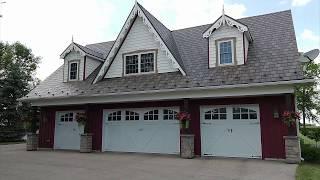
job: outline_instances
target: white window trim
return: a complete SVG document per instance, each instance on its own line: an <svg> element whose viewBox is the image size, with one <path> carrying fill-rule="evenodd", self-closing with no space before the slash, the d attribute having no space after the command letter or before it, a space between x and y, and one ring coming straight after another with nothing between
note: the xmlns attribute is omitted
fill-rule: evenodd
<svg viewBox="0 0 320 180"><path fill-rule="evenodd" d="M79 64L80 60L71 60L73 61L69 61L69 63L68 67L69 65L68 70L68 80L71 81L78 81L79 79ZM75 63L77 64L77 68L76 79L71 79L71 73L70 75L71 71L71 64L72 64Z"/></svg>
<svg viewBox="0 0 320 180"><path fill-rule="evenodd" d="M124 64L123 68L124 68L123 72L124 76L128 76L144 74L151 74L156 72L156 64L157 62L156 51L142 51L144 52L135 53L125 54L124 57ZM154 67L153 71L147 72L141 72L141 54L147 54L149 53L153 53L154 57ZM132 56L134 55L138 55L138 73L133 73L127 74L126 71L126 57L128 56Z"/></svg>
<svg viewBox="0 0 320 180"><path fill-rule="evenodd" d="M223 66L234 65L235 63L235 58L234 60L235 55L234 52L235 54L234 49L234 41L231 39L227 40L222 40L218 41L217 46L218 44L218 56L217 54L218 58L218 64L219 66ZM220 57L220 44L224 42L231 42L232 57L232 61L231 63L227 63L221 64Z"/></svg>

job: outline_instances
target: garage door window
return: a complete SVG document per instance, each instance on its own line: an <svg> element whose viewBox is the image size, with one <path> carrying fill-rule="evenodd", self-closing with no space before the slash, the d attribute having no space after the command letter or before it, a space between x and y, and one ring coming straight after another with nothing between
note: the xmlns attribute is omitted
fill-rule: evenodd
<svg viewBox="0 0 320 180"><path fill-rule="evenodd" d="M126 114L125 116L127 121L130 120L139 120L139 114L136 112L130 111L126 111L125 110Z"/></svg>
<svg viewBox="0 0 320 180"><path fill-rule="evenodd" d="M227 118L227 112L225 107L221 107L223 108L216 108L209 111L206 111L205 114L205 120L226 120Z"/></svg>
<svg viewBox="0 0 320 180"><path fill-rule="evenodd" d="M159 118L159 110L151 110L153 111L149 111L145 113L144 114L144 120L158 120Z"/></svg>
<svg viewBox="0 0 320 180"><path fill-rule="evenodd" d="M169 109L164 109L163 112L163 119L166 120L177 120L176 116L177 112Z"/></svg>
<svg viewBox="0 0 320 180"><path fill-rule="evenodd" d="M120 121L121 119L121 111L115 111L117 112L110 113L108 116L108 121Z"/></svg>
<svg viewBox="0 0 320 180"><path fill-rule="evenodd" d="M238 107L234 107L233 110L233 119L238 120L245 120L252 119L256 120L257 118L257 112L254 110L247 108Z"/></svg>
<svg viewBox="0 0 320 180"><path fill-rule="evenodd" d="M72 112L70 113L66 113L61 115L60 117L60 121L63 122L72 122L73 120L73 113Z"/></svg>

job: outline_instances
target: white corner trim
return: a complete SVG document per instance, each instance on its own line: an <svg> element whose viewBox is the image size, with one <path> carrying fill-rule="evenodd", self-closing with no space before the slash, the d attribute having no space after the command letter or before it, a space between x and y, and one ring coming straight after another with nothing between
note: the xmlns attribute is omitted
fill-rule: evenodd
<svg viewBox="0 0 320 180"><path fill-rule="evenodd" d="M234 26L242 33L248 31L248 27L234 20L223 14L212 26L203 33L203 38L208 38L214 31L215 30L219 28L223 25L227 25L232 27Z"/></svg>
<svg viewBox="0 0 320 180"><path fill-rule="evenodd" d="M163 41L160 36L150 22L137 3L136 2L125 23L120 32L108 55L99 72L95 79L94 78L93 85L102 79L103 79L105 74L112 62L118 51L121 46L122 43L125 39L127 33L129 33L129 29L134 22L134 17L138 16L142 18L143 22L148 28L149 32L153 33L154 40L160 43L160 50L166 51L165 52L166 56L171 60L173 67L179 69L180 72L185 76L186 74L179 64Z"/></svg>
<svg viewBox="0 0 320 180"><path fill-rule="evenodd" d="M125 102L148 101L152 101L169 100L187 98L225 98L229 97L250 96L268 95L277 94L290 93L294 93L294 85L297 84L314 82L313 78L306 80L298 80L278 82L259 83L245 84L235 85L213 86L209 87L187 88L171 89L161 90L139 91L134 92L112 93L100 95L84 96L54 97L30 99L22 99L22 101L27 101L31 102L33 106L40 106L63 105L85 104L88 103L116 103Z"/></svg>

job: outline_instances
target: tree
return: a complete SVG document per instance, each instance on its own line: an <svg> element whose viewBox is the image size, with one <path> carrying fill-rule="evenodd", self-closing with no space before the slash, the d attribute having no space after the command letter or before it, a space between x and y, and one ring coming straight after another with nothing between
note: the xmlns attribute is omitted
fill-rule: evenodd
<svg viewBox="0 0 320 180"><path fill-rule="evenodd" d="M0 128L15 129L22 118L25 117L32 112L30 104L26 103L19 103L18 99L26 95L35 85L39 80L35 77L35 73L39 62L41 57L36 57L29 48L18 42L12 44L0 42Z"/></svg>
<svg viewBox="0 0 320 180"><path fill-rule="evenodd" d="M297 106L298 110L302 113L303 127L305 130L306 126L306 119L309 119L310 122L315 122L319 123L320 111L320 103L319 92L317 91L317 87L318 83L316 80L315 82L296 86L295 92L297 99ZM318 80L320 76L320 65L313 62L308 63L304 64L304 70L305 76L310 78L314 78Z"/></svg>

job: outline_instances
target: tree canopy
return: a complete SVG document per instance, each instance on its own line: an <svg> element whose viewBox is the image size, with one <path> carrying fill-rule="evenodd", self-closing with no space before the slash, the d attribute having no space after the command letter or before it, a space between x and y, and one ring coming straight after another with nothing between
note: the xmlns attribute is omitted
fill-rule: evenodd
<svg viewBox="0 0 320 180"><path fill-rule="evenodd" d="M19 103L18 99L26 95L35 85L39 80L35 77L35 73L39 63L40 57L35 56L29 48L22 44L18 42L12 44L0 42L0 128L14 128L18 125L16 124L31 111L30 104L26 103Z"/></svg>
<svg viewBox="0 0 320 180"><path fill-rule="evenodd" d="M309 63L305 63L304 66L304 72L306 77L311 78L315 78L316 80L315 82L296 86L295 92L297 99L297 107L299 111L300 111L302 115L303 126L305 129L306 125L306 119L307 119L311 122L315 122L319 123L320 113L320 102L319 91L317 90L317 86L320 85L318 81L320 77L320 64L317 64L313 62Z"/></svg>

